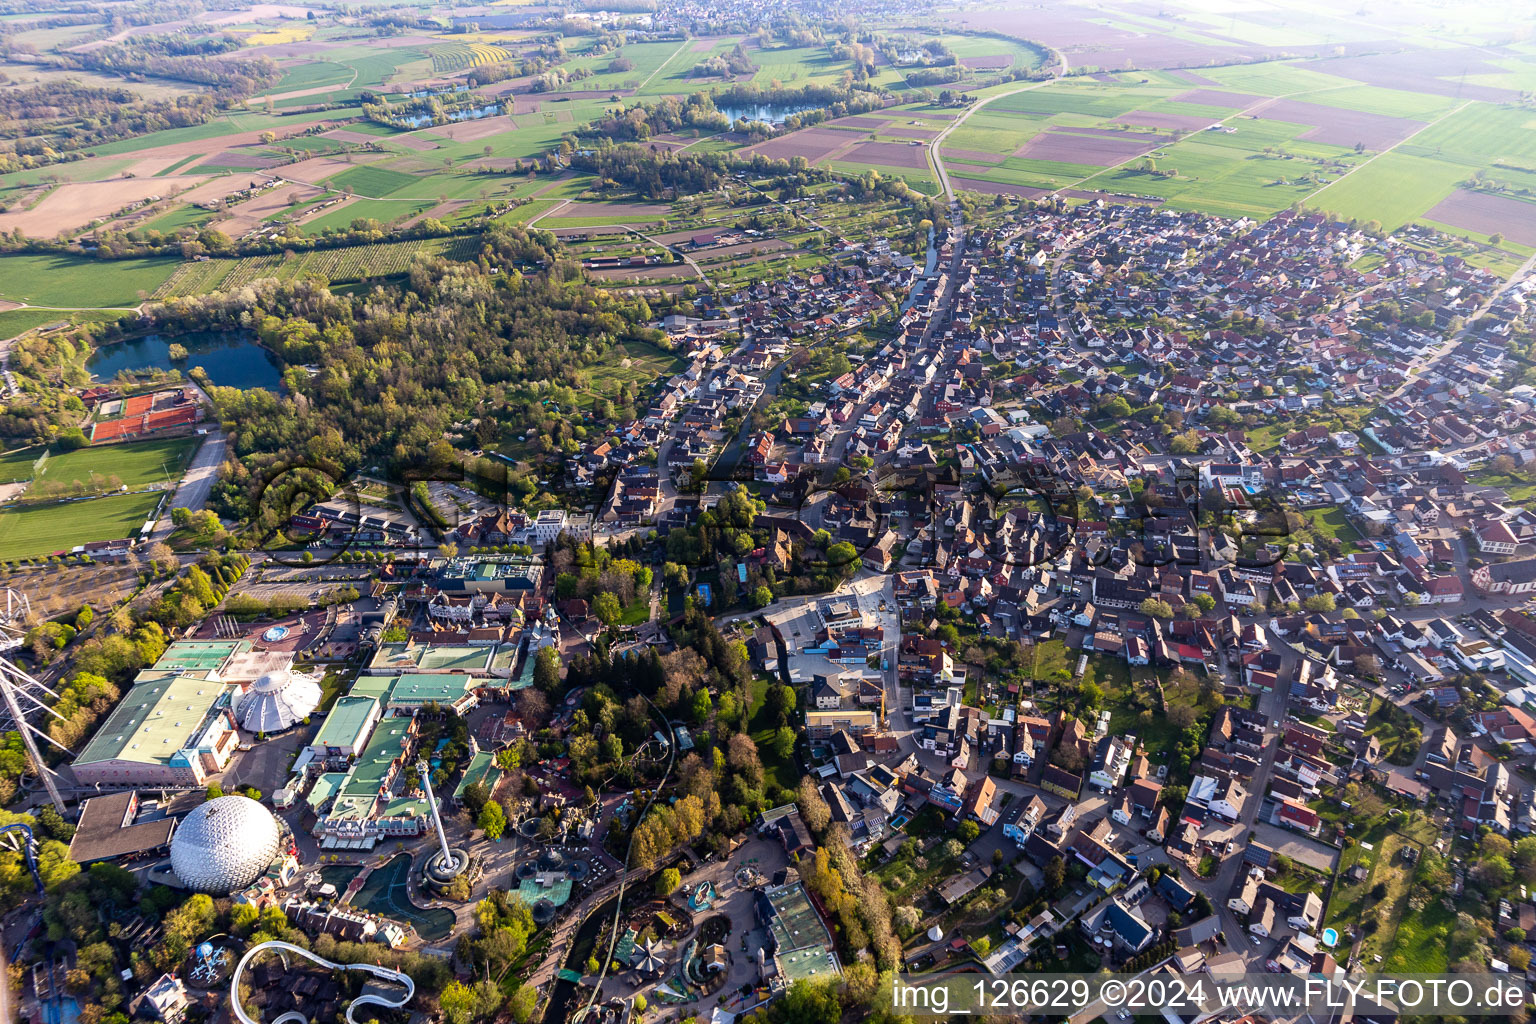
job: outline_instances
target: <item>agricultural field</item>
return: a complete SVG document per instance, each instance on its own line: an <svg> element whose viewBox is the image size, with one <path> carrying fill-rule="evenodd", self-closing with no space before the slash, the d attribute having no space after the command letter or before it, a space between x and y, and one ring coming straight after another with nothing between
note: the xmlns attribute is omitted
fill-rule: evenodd
<svg viewBox="0 0 1536 1024"><path fill-rule="evenodd" d="M117 539L136 536L156 508L161 495L157 492L86 499L51 505L0 508L0 560L37 557L62 552L92 541Z"/></svg>
<svg viewBox="0 0 1536 1024"><path fill-rule="evenodd" d="M570 70L585 69L593 72L592 76L567 83L560 91L581 91L622 90L639 95L661 95L692 91L703 86L704 82L689 83L688 75L695 64L708 54L692 52L694 40L679 41L631 43L609 53L575 58L564 66ZM633 66L627 70L613 70L612 65L620 56Z"/></svg>
<svg viewBox="0 0 1536 1024"><path fill-rule="evenodd" d="M430 49L433 73L444 74L468 69L509 59L512 55L509 51L499 46L476 42L433 45Z"/></svg>
<svg viewBox="0 0 1536 1024"><path fill-rule="evenodd" d="M908 101L749 145L730 137L697 138L686 132L658 141L671 149L804 158L841 175L880 174L936 196L932 141L949 127L940 155L956 187L986 194L1063 195L1073 202L1111 193L1231 217L1264 217L1298 202L1390 228L1418 221L1454 237L1444 247L1481 266L1509 273L1536 249L1536 137L1518 91L1536 80L1536 62L1528 48L1510 47L1459 71L1450 59L1412 62L1302 56L1268 59L1220 52L1269 33L1298 45L1313 29L1294 15L1283 25L1255 16L1217 17L1191 6L1173 20L1117 7L1094 24L1095 47L1053 39L1051 21L1025 26L1001 12L957 15L943 34L883 25L897 45L915 50L932 39L954 54L958 88L988 101L982 108L935 102L944 82L916 95L922 59L879 56L870 80ZM572 229L612 222L568 207L505 172L519 161L540 157L618 100L653 100L731 84L727 78L695 76L695 65L742 47L757 71L731 77L763 87L839 84L853 68L825 44L803 45L746 34L631 40L600 54L596 33L567 34L555 66L588 74L543 93L503 80L480 93L506 113L474 121L402 132L366 120L355 103L365 90L398 101L414 90L461 86L469 70L531 54L537 30L486 27L371 36L330 17L268 16L254 12L219 23L244 41L243 52L274 60L279 77L239 107L205 123L96 144L85 159L11 173L0 191L0 230L38 231L62 222L76 234L138 194L157 196L146 212L119 218L115 227L171 234L210 225L236 237L290 225L311 238L372 220L388 231L430 217L463 224L484 215L485 204L532 196L533 201L501 215L506 222ZM148 260L115 264L112 278L77 287L79 264L7 263L0 298L60 307L135 305L143 295L184 295L284 269L264 262L193 267ZM282 176L292 153L356 155L367 148L369 162L294 180L351 194L338 202L294 184L268 190L282 202L233 204L233 213L201 209L267 175ZM811 259L792 238L788 250L709 265L705 273L725 285L802 268ZM1056 64L1058 55L1024 38L1055 45L1073 74L1053 81L1013 81L1010 75ZM77 32L72 28L23 30L17 37L47 51ZM140 82L131 87L155 99L197 91L187 84ZM48 81L62 72L28 65L11 77L19 84ZM381 250L374 265L392 274L407 250ZM349 262L335 269L341 282L374 272ZM293 273L326 272L319 262L301 257Z"/></svg>

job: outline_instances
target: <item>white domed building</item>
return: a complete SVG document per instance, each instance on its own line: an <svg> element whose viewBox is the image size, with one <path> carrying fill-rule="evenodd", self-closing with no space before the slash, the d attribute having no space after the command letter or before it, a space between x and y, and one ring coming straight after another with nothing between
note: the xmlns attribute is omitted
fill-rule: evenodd
<svg viewBox="0 0 1536 1024"><path fill-rule="evenodd" d="M239 726L248 733L271 734L282 732L298 724L318 707L321 699L321 687L314 676L296 672L290 667L268 671L255 680L237 699L235 714Z"/></svg>
<svg viewBox="0 0 1536 1024"><path fill-rule="evenodd" d="M246 888L265 873L282 848L281 830L275 817L258 802L242 795L227 795L207 802L194 809L175 830L170 845L171 868L187 887L205 893L223 895Z"/></svg>

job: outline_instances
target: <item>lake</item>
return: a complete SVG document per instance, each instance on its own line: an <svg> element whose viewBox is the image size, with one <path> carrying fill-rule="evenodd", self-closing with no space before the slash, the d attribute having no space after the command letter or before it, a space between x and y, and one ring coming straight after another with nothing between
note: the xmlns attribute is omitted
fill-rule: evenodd
<svg viewBox="0 0 1536 1024"><path fill-rule="evenodd" d="M760 121L771 124L781 123L791 115L818 109L823 105L813 103L797 104L775 104L717 105L717 110L734 121L744 118L748 121Z"/></svg>
<svg viewBox="0 0 1536 1024"><path fill-rule="evenodd" d="M238 332L196 332L177 336L155 334L114 344L104 345L91 355L86 368L102 381L111 380L120 370L175 369L185 374L194 367L203 367L213 384L245 389L260 388L276 391L281 387L282 366L276 356L256 343L250 335ZM172 343L179 343L188 350L187 359L171 360L169 348Z"/></svg>

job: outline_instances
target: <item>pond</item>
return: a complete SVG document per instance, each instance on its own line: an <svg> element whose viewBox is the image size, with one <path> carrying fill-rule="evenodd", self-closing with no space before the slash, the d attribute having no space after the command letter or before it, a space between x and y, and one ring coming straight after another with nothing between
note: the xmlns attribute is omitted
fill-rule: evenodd
<svg viewBox="0 0 1536 1024"><path fill-rule="evenodd" d="M354 897L352 904L358 908L413 925L422 938L429 942L439 941L449 936L455 923L455 912L443 907L423 909L413 904L408 893L412 859L409 853L401 853L372 872Z"/></svg>
<svg viewBox="0 0 1536 1024"><path fill-rule="evenodd" d="M110 380L121 370L176 369L184 375L194 367L203 367L213 384L245 389L264 388L275 391L281 388L282 367L276 356L255 342L249 334L238 332L195 332L174 336L155 334L99 347L87 360L87 369L100 380ZM171 344L181 344L187 351L187 358L173 360L169 352Z"/></svg>
<svg viewBox="0 0 1536 1024"><path fill-rule="evenodd" d="M812 110L820 109L820 105L815 103L785 104L764 103L762 104L717 105L717 110L734 121L744 118L748 121L760 121L772 124L779 124L792 115Z"/></svg>

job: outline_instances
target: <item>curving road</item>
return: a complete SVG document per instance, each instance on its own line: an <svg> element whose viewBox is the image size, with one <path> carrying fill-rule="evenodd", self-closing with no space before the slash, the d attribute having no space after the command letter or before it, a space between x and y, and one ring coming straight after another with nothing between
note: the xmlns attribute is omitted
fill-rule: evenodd
<svg viewBox="0 0 1536 1024"><path fill-rule="evenodd" d="M941 153L941 145L951 132L962 124L972 115L996 100L1049 85L1066 74L1069 66L1063 53L1057 52L1058 66L1052 77L988 96L966 109L929 142L929 152L941 189L947 200L954 202L954 192L943 163Z"/></svg>
<svg viewBox="0 0 1536 1024"><path fill-rule="evenodd" d="M235 1017L243 1024L262 1024L247 1014L241 1004L239 988L242 975L248 963L259 953L271 950L296 954L322 967L334 970L362 971L382 980L405 986L405 995L396 1002L380 994L364 992L351 1002L345 1012L347 1024L360 1024L354 1017L355 1010L361 1006L374 1005L388 1009L401 1009L414 997L415 986L411 978L402 972L367 963L347 964L334 963L298 946L279 940L267 940L248 949L237 964L230 978L231 1006ZM308 1018L297 1010L276 1017L270 1024L306 1024Z"/></svg>

